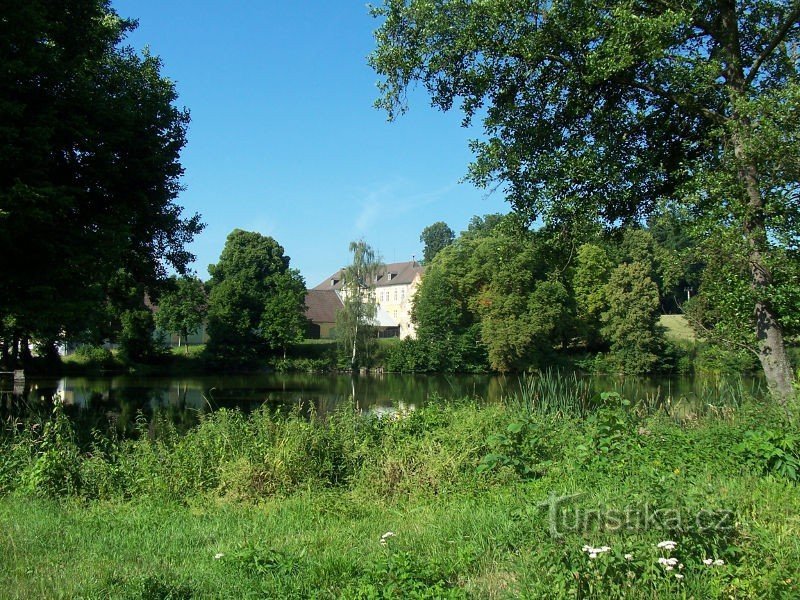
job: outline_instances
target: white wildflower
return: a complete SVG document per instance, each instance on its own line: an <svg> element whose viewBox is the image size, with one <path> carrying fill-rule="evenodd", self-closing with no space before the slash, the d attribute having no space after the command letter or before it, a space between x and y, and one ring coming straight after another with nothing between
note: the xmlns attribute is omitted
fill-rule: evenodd
<svg viewBox="0 0 800 600"><path fill-rule="evenodd" d="M717 559L713 561L713 565L716 566L721 566L725 564L723 559Z"/></svg>
<svg viewBox="0 0 800 600"><path fill-rule="evenodd" d="M705 565L709 566L713 564L713 559L709 558L707 558L702 561Z"/></svg>
<svg viewBox="0 0 800 600"><path fill-rule="evenodd" d="M685 577L682 574L678 573L676 573L675 576L676 579L681 580Z"/></svg>
<svg viewBox="0 0 800 600"><path fill-rule="evenodd" d="M588 545L584 545L581 550L588 553L590 559L596 559L600 554L605 553L611 550L610 546L595 547Z"/></svg>
<svg viewBox="0 0 800 600"><path fill-rule="evenodd" d="M385 546L388 542L388 539L395 536L396 535L393 531L388 531L381 536L380 540L380 544Z"/></svg>
<svg viewBox="0 0 800 600"><path fill-rule="evenodd" d="M224 555L224 553L219 552L221 553L217 553L214 555L214 559L218 560L222 558Z"/></svg>
<svg viewBox="0 0 800 600"><path fill-rule="evenodd" d="M629 561L633 560L634 556L632 555L634 554L628 553L624 555L624 559L628 561Z"/></svg>
<svg viewBox="0 0 800 600"><path fill-rule="evenodd" d="M667 570L671 570L678 564L678 560L675 558L668 558L660 557L658 559L658 563L665 567Z"/></svg>
<svg viewBox="0 0 800 600"><path fill-rule="evenodd" d="M677 542L669 540L668 540L657 543L657 547L660 549L664 549L668 551L670 551L674 550L677 545Z"/></svg>

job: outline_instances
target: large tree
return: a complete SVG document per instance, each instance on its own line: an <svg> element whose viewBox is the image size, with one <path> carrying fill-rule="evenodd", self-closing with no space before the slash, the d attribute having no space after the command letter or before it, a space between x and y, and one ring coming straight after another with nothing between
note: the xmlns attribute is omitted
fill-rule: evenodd
<svg viewBox="0 0 800 600"><path fill-rule="evenodd" d="M800 170L800 84L796 49L800 40L800 4L795 0L609 0L597 3L526 0L386 0L372 12L382 21L371 63L383 77L380 104L393 116L405 109L405 91L413 82L422 81L436 106L446 111L459 101L468 124L475 115L482 116L486 139L472 143L477 159L469 172L476 183L504 182L511 204L531 217L540 216L551 226L590 216L612 225L641 219L666 199L686 205L707 222L706 231L734 230L739 243L734 251L745 261L751 294L751 332L767 381L778 400L785 403L792 394L792 380L777 303L771 293L776 254L800 244L800 212L798 205Z"/></svg>
<svg viewBox="0 0 800 600"><path fill-rule="evenodd" d="M146 288L157 288L170 267L182 273L192 258L185 245L203 228L197 215L185 218L176 202L183 170L179 161L189 119L188 112L175 106L175 86L160 74L161 61L148 53L141 55L121 44L136 22L119 18L107 0L74 0L58 2L32 1L2 3L0 23L0 257L0 346L10 357L32 337L51 342L66 333L74 335L89 327L109 297L108 282L122 269Z"/></svg>
<svg viewBox="0 0 800 600"><path fill-rule="evenodd" d="M268 236L236 229L229 234L218 262L210 266L208 322L209 352L224 362L252 363L271 350L282 348L301 337L304 311L305 282L297 271L289 268L290 260L276 240Z"/></svg>

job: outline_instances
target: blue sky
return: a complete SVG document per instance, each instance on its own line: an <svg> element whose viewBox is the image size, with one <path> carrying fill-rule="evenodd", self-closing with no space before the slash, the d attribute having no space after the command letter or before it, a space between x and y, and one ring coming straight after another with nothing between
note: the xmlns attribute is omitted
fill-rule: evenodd
<svg viewBox="0 0 800 600"><path fill-rule="evenodd" d="M376 25L364 3L342 0L292 2L183 0L112 0L119 15L139 19L139 27L127 40L138 50L146 45L164 61L163 74L176 82L180 105L188 107L193 118L182 160L186 170L180 203L188 213L200 212L207 227L190 247L198 257L193 269L206 280L208 263L216 262L228 233L236 227L275 237L311 287L348 262L348 242L364 237L389 263L421 256L420 230L441 219L457 232L465 228L472 215L509 210L500 192L490 193L461 182L471 158L467 141L480 133L460 128L460 114L435 112L422 90L411 94L410 111L391 124L373 105L378 78L365 61L374 45L373 32Z"/></svg>

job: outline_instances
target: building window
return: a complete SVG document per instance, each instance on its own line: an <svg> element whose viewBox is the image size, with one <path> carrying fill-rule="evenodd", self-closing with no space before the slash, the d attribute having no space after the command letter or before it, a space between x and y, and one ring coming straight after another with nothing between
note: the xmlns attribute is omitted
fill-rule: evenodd
<svg viewBox="0 0 800 600"><path fill-rule="evenodd" d="M394 295L394 301L397 302L398 300L398 292L395 288Z"/></svg>

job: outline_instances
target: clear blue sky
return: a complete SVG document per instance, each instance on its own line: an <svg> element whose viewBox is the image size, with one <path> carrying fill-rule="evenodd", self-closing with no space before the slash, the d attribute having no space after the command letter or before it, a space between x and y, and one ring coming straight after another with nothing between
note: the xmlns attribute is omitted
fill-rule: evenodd
<svg viewBox="0 0 800 600"><path fill-rule="evenodd" d="M433 109L422 91L412 95L410 112L391 124L373 105L378 77L365 62L373 46L374 22L364 3L348 0L275 1L145 0L112 0L119 15L139 19L139 27L127 41L138 50L147 45L164 60L163 74L176 82L180 105L187 107L193 116L183 157L185 190L178 200L188 213L200 212L207 227L190 248L198 256L194 268L202 279L208 278L207 265L216 261L229 231L240 228L274 236L311 287L348 262L348 243L362 237L378 250L387 263L421 257L420 230L441 219L457 232L465 228L472 215L509 210L500 192L490 194L460 181L472 157L467 143L480 132L461 129L459 113L444 114Z"/></svg>

